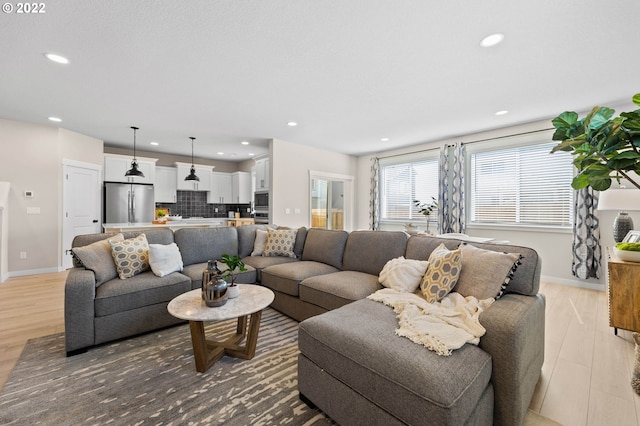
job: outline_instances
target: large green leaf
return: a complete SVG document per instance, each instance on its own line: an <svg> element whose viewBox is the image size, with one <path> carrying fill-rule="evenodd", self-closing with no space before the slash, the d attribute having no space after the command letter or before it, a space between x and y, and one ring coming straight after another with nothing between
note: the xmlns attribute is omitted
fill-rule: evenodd
<svg viewBox="0 0 640 426"><path fill-rule="evenodd" d="M632 97L633 104L640 106L640 93L636 94Z"/></svg>
<svg viewBox="0 0 640 426"><path fill-rule="evenodd" d="M611 178L609 177L591 176L589 178L589 185L595 190L599 191L603 191L609 189L611 185Z"/></svg>
<svg viewBox="0 0 640 426"><path fill-rule="evenodd" d="M607 107L594 107L590 113L586 116L584 123L585 128L588 132L592 132L599 129L609 121L615 112L616 111L612 109Z"/></svg>
<svg viewBox="0 0 640 426"><path fill-rule="evenodd" d="M627 119L621 124L621 128L625 131L632 135L635 135L640 134L640 120L638 119Z"/></svg>
<svg viewBox="0 0 640 426"><path fill-rule="evenodd" d="M571 111L565 111L558 116L552 120L552 124L558 129L563 129L561 128L567 129L573 124L577 122L578 118L578 113Z"/></svg>

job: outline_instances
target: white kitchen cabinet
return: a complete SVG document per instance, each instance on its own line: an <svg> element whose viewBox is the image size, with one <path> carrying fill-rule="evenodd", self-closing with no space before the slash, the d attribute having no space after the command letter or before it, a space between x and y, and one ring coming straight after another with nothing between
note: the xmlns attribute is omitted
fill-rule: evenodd
<svg viewBox="0 0 640 426"><path fill-rule="evenodd" d="M155 198L155 203L177 203L177 169L174 167L164 167L160 166L156 168Z"/></svg>
<svg viewBox="0 0 640 426"><path fill-rule="evenodd" d="M256 175L255 190L268 190L270 185L270 162L269 158L264 158L256 160L256 168L255 166Z"/></svg>
<svg viewBox="0 0 640 426"><path fill-rule="evenodd" d="M210 176L210 189L207 195L207 202L211 204L229 204L233 203L232 175L228 173L218 172L212 172Z"/></svg>
<svg viewBox="0 0 640 426"><path fill-rule="evenodd" d="M233 203L243 204L247 204L252 201L251 186L251 174L246 172L233 172L232 175L232 195Z"/></svg>
<svg viewBox="0 0 640 426"><path fill-rule="evenodd" d="M185 163L180 163L176 162L177 174L177 190L202 191L210 191L210 175L212 172L213 166L199 165L194 165L196 174L201 181L185 181L184 179L190 174L191 164Z"/></svg>
<svg viewBox="0 0 640 426"><path fill-rule="evenodd" d="M142 157L137 157L138 167L140 171L144 174L144 177L128 177L124 174L131 168L132 156L128 156L113 154L104 154L104 181L109 182L136 183L155 183L155 165L157 159Z"/></svg>

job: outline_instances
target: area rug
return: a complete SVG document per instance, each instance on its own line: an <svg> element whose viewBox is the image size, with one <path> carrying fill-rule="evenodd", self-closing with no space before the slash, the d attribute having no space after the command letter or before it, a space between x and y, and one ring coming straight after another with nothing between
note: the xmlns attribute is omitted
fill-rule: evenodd
<svg viewBox="0 0 640 426"><path fill-rule="evenodd" d="M91 349L86 353L67 358L64 349L64 334L58 334L30 340L0 395L0 424L5 425L216 425L266 425L277 424L322 426L334 423L318 410L310 408L299 400L297 388L297 322L269 308L264 311L255 356L251 361L224 357L205 373L196 373L188 325L181 325ZM235 320L208 324L207 333L214 336L235 330Z"/></svg>

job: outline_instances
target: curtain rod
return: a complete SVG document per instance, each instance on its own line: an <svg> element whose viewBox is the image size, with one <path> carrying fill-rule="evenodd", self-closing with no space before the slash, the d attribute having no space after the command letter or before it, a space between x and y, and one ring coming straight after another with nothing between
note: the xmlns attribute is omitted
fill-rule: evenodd
<svg viewBox="0 0 640 426"><path fill-rule="evenodd" d="M466 142L462 142L463 145L472 144L476 143L489 141L503 139L517 136L521 136L539 133L544 132L546 132L550 130L554 130L553 126L552 128L548 128L520 133L501 136L482 139ZM449 144L445 146L454 146Z"/></svg>
<svg viewBox="0 0 640 426"><path fill-rule="evenodd" d="M472 144L476 143L502 139L517 136L521 136L538 133L549 131L554 129L553 126L552 128L548 128L526 132L495 137L482 139L466 142L462 142L463 145ZM431 148L420 150L404 153L391 155L382 157L376 157L374 158L383 159L392 158L400 156L409 155L420 153L427 152L440 149L440 147ZM451 144L444 144L445 147L454 146Z"/></svg>

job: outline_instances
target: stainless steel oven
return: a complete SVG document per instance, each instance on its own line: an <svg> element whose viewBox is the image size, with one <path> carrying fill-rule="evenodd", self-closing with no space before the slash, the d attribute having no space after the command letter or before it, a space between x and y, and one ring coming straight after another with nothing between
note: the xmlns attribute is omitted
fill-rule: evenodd
<svg viewBox="0 0 640 426"><path fill-rule="evenodd" d="M256 191L254 194L254 217L255 223L260 224L267 224L270 222L269 213L269 191Z"/></svg>
<svg viewBox="0 0 640 426"><path fill-rule="evenodd" d="M254 222L257 224L268 224L269 222L269 213L267 212L263 212L255 211L254 214Z"/></svg>
<svg viewBox="0 0 640 426"><path fill-rule="evenodd" d="M269 211L269 191L256 191L254 194L254 210L259 211Z"/></svg>

